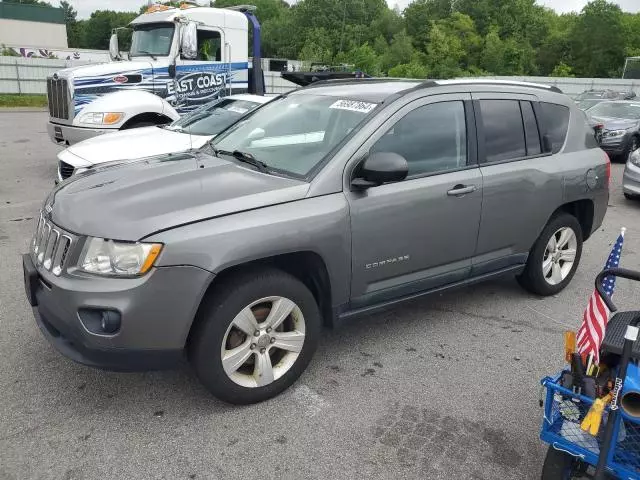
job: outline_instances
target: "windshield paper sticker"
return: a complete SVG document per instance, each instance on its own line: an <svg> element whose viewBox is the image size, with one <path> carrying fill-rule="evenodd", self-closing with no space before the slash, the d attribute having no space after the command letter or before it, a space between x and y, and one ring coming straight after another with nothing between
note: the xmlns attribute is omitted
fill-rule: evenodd
<svg viewBox="0 0 640 480"><path fill-rule="evenodd" d="M353 111L364 113L368 113L375 108L378 104L359 101L351 100L338 100L328 108L337 109Z"/></svg>
<svg viewBox="0 0 640 480"><path fill-rule="evenodd" d="M231 106L227 107L227 111L228 111L241 114L245 114L248 110L249 109L245 108L234 106Z"/></svg>

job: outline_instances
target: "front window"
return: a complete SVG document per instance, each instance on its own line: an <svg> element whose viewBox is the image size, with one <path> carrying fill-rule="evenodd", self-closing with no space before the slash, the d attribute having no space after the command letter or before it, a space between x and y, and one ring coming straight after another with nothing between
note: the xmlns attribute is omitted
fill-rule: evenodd
<svg viewBox="0 0 640 480"><path fill-rule="evenodd" d="M151 57L162 56L167 56L170 54L175 26L171 23L157 23L155 24L143 24L134 26L130 53L130 57L151 56Z"/></svg>
<svg viewBox="0 0 640 480"><path fill-rule="evenodd" d="M601 103L589 109L589 115L599 117L620 118L625 119L636 120L640 119L640 103L606 102L605 103Z"/></svg>
<svg viewBox="0 0 640 480"><path fill-rule="evenodd" d="M376 107L375 103L329 96L308 94L294 94L270 102L245 120L233 126L214 141L214 147L225 154L236 151L249 154L270 169L277 170L299 177L307 177L339 143L343 141L367 116Z"/></svg>
<svg viewBox="0 0 640 480"><path fill-rule="evenodd" d="M240 119L246 114L261 104L245 100L227 98L209 103L197 109L166 127L169 130L178 131L188 133L195 135L210 136L217 134Z"/></svg>

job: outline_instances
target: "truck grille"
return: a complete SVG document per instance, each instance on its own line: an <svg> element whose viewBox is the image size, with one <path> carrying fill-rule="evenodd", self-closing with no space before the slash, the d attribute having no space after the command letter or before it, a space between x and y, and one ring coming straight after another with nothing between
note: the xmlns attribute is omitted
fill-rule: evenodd
<svg viewBox="0 0 640 480"><path fill-rule="evenodd" d="M65 162L61 161L59 161L59 173L62 180L64 180L68 178L73 175L74 170L73 166Z"/></svg>
<svg viewBox="0 0 640 480"><path fill-rule="evenodd" d="M41 266L58 277L62 272L69 255L73 241L72 236L58 228L41 213L34 237L32 243L32 252L36 266Z"/></svg>
<svg viewBox="0 0 640 480"><path fill-rule="evenodd" d="M47 92L50 116L53 118L65 119L67 120L71 119L69 107L69 92L67 79L63 78L54 79L53 77L47 77Z"/></svg>

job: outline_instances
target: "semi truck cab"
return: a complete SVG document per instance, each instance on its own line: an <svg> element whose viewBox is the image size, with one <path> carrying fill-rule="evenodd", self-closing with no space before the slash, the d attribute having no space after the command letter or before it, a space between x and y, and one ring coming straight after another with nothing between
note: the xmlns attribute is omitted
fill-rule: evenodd
<svg viewBox="0 0 640 480"><path fill-rule="evenodd" d="M261 69L260 48L260 26L253 12L256 7L212 8L184 4L178 8L155 4L129 24L133 31L131 48L125 61L118 51L117 31L111 36L110 51L113 61L109 63L62 69L46 79L49 112L48 133L54 144L70 145L94 136L119 130L167 123L178 119L180 115L221 96L242 93L264 94L264 83ZM253 64L250 70L248 50L249 22L254 27L254 51Z"/></svg>

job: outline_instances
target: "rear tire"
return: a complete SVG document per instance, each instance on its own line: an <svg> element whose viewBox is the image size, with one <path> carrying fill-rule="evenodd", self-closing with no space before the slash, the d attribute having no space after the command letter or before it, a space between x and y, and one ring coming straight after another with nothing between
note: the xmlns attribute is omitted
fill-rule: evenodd
<svg viewBox="0 0 640 480"><path fill-rule="evenodd" d="M542 296L548 296L556 294L563 290L571 281L579 264L583 245L582 228L575 217L567 213L562 212L553 216L536 241L530 252L525 269L518 279L521 286L530 292ZM551 238L556 238L555 244ZM559 248L553 249L554 244ZM572 261L568 260L573 257Z"/></svg>
<svg viewBox="0 0 640 480"><path fill-rule="evenodd" d="M573 457L567 453L556 450L553 446L549 446L545 459L541 476L541 480L567 480L580 477L575 476L579 470L579 462Z"/></svg>
<svg viewBox="0 0 640 480"><path fill-rule="evenodd" d="M190 336L188 348L189 359L202 384L216 397L231 404L248 404L261 402L277 395L292 385L305 370L316 349L321 328L321 315L313 294L300 280L284 272L274 269L246 270L231 276L212 292L200 309L194 330ZM279 324L275 318L284 318Z"/></svg>

